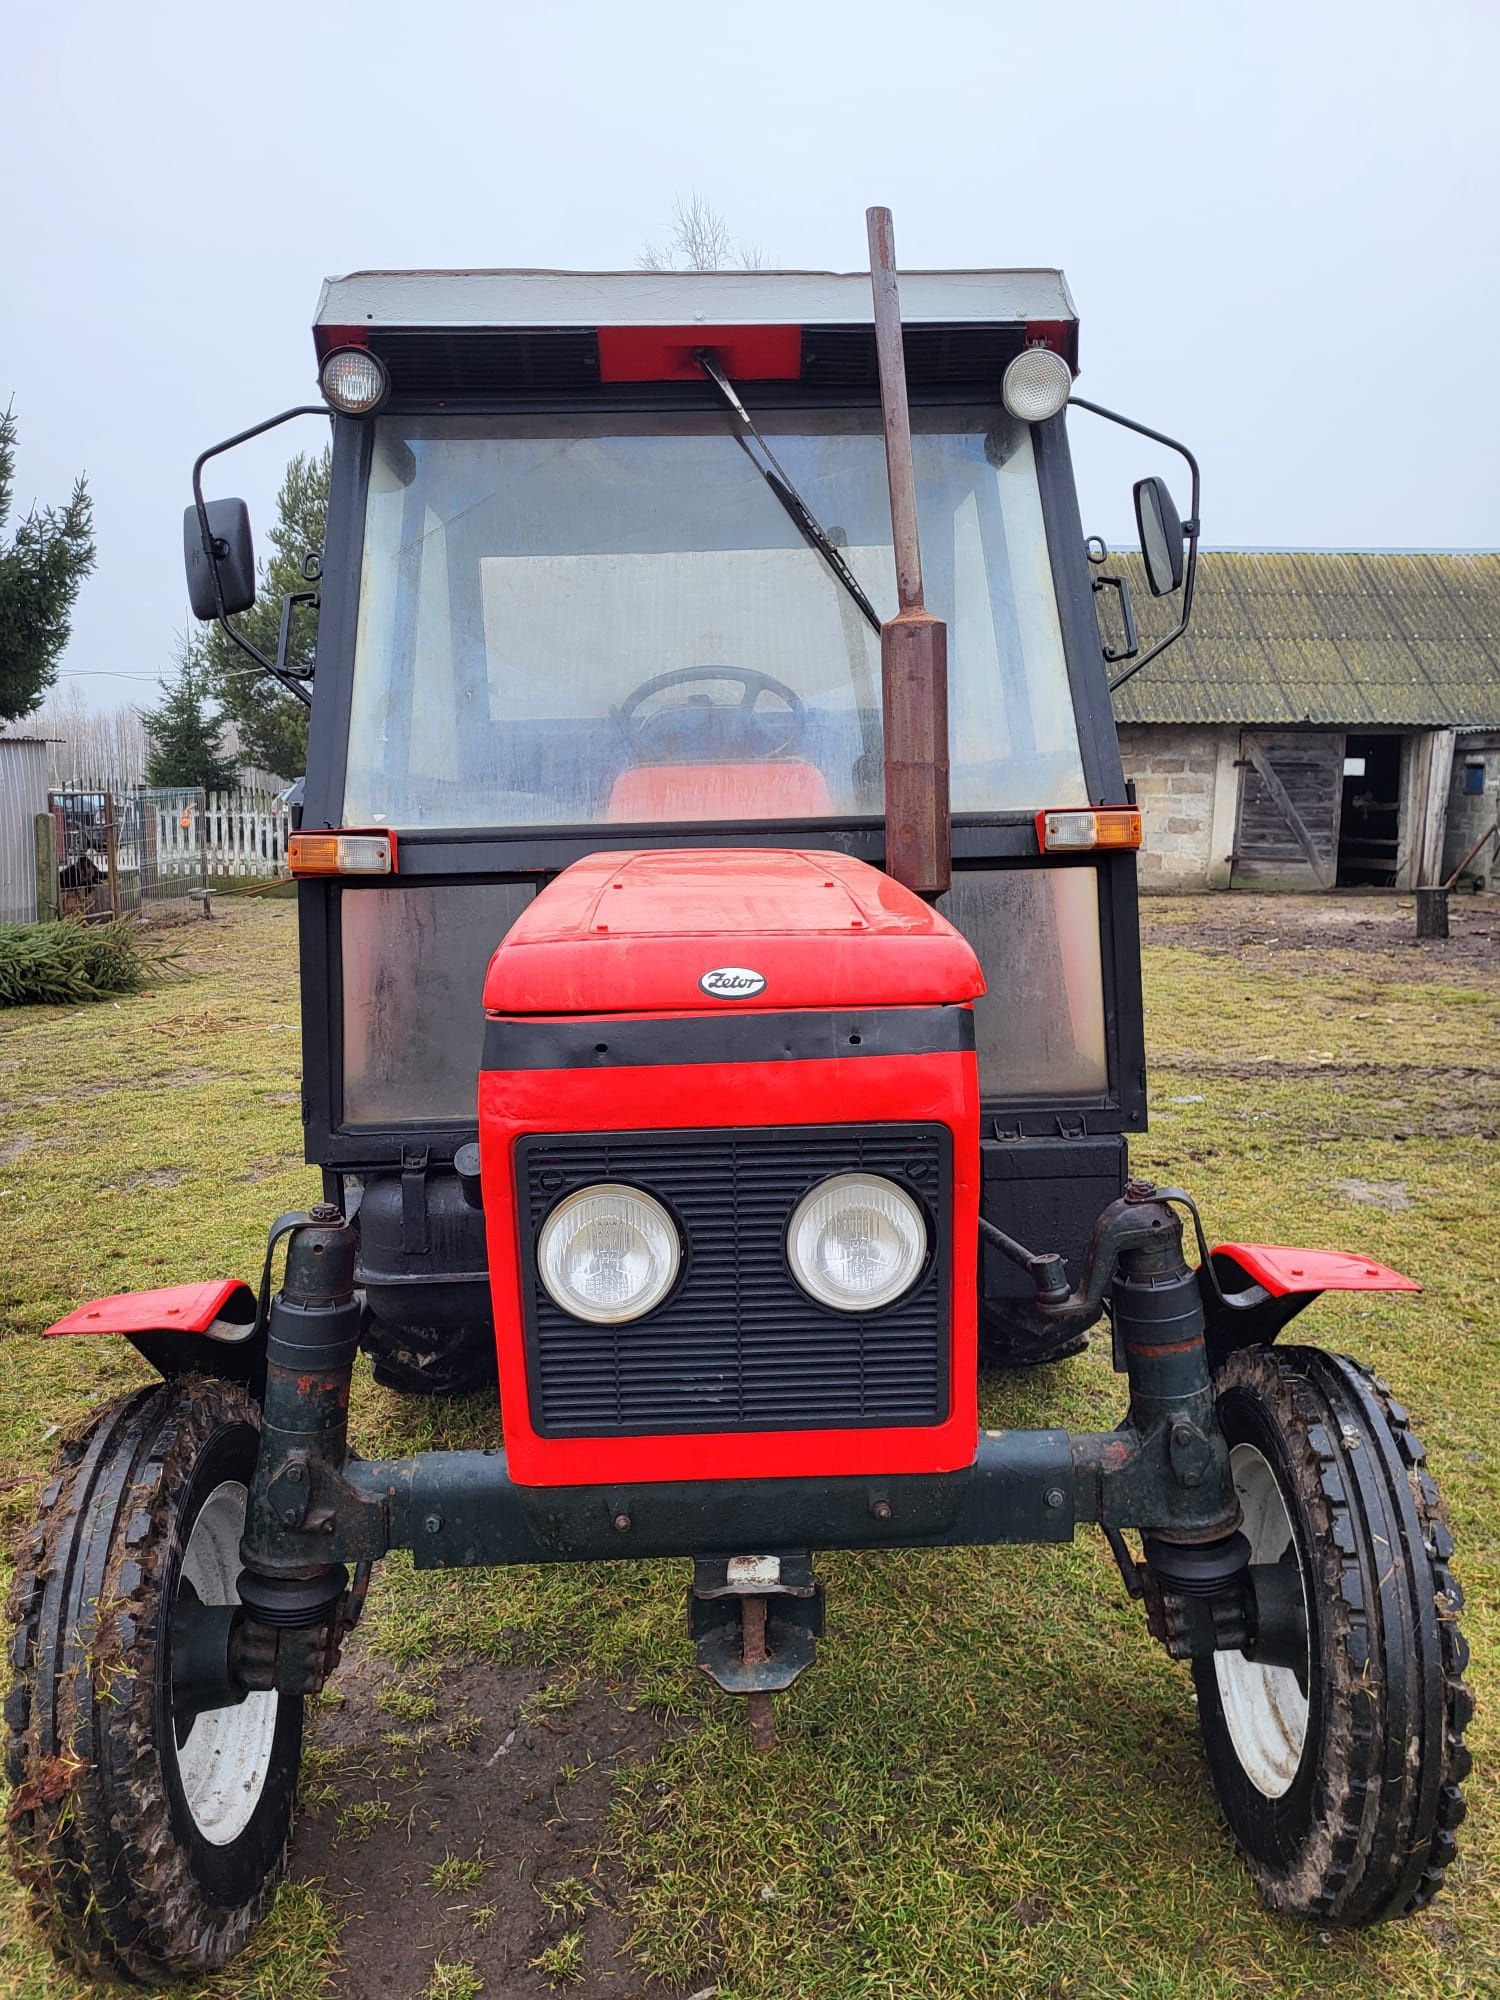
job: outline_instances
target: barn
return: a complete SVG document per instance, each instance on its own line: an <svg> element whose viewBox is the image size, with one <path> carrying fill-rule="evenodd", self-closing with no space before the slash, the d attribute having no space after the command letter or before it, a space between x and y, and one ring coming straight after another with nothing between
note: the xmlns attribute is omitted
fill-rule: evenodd
<svg viewBox="0 0 1500 2000"><path fill-rule="evenodd" d="M1192 624L1185 638L1115 692L1123 761L1146 819L1140 878L1147 889L1410 887L1443 879L1500 809L1500 553L1217 551L1202 554ZM1490 886L1500 881L1493 843L1468 872ZM1108 569L1129 571L1140 608L1139 565L1111 558Z"/></svg>

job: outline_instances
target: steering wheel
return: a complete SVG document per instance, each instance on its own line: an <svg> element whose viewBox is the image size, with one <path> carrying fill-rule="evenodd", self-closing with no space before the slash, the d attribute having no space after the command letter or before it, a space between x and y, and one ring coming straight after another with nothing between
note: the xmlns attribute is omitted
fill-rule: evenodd
<svg viewBox="0 0 1500 2000"><path fill-rule="evenodd" d="M651 696L670 688L725 681L742 688L739 702L716 702L704 695L676 706L720 709L732 712L748 720L764 694L780 699L787 711L787 734L763 755L771 759L780 755L802 736L806 721L806 705L794 689L770 674L751 668L730 665L704 664L663 672L639 684L623 701L618 711L621 724L639 738L655 724L677 712L672 707L640 719L638 711Z"/></svg>

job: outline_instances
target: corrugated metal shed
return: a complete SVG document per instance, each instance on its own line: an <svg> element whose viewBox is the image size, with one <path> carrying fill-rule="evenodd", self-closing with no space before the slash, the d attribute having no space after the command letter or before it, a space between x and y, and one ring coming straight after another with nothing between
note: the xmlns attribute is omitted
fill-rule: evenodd
<svg viewBox="0 0 1500 2000"><path fill-rule="evenodd" d="M32 922L37 917L35 816L48 810L49 744L45 739L0 736L0 923Z"/></svg>
<svg viewBox="0 0 1500 2000"><path fill-rule="evenodd" d="M1117 691L1114 708L1121 723L1341 727L1500 727L1500 553L1445 554L1209 551L1201 555L1192 625L1184 639ZM1148 630L1158 630L1136 557L1112 556L1105 570L1128 572L1137 608Z"/></svg>

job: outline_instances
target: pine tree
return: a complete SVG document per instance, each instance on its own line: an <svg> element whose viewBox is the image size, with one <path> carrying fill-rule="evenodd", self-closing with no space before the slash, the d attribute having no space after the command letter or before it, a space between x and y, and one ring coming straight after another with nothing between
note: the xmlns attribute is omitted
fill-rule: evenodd
<svg viewBox="0 0 1500 2000"><path fill-rule="evenodd" d="M305 556L323 551L332 455L327 447L315 454L298 453L288 465L278 496L277 518L268 535L274 554L259 565L258 592L253 608L233 622L267 657L275 659L283 594L310 589L303 570ZM217 625L208 627L205 651L207 683L226 717L235 724L244 761L291 779L305 770L308 710L268 675L254 671L253 663ZM288 664L310 668L315 652L317 613L310 605L294 609Z"/></svg>
<svg viewBox="0 0 1500 2000"><path fill-rule="evenodd" d="M91 500L84 477L80 476L65 507L34 509L19 522L8 546L2 536L11 511L18 427L13 407L0 416L0 722L28 715L56 680L59 658L70 635L72 610L79 587L95 563Z"/></svg>
<svg viewBox="0 0 1500 2000"><path fill-rule="evenodd" d="M210 716L205 705L206 690L205 649L200 641L189 637L182 642L176 679L169 685L160 705L144 715L150 745L145 770L146 784L155 787L201 787L212 792L234 789L238 773L222 747L223 721Z"/></svg>

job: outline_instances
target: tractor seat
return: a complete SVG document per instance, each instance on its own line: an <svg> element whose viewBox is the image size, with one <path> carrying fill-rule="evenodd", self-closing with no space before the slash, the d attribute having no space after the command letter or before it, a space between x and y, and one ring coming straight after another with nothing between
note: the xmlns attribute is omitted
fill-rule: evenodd
<svg viewBox="0 0 1500 2000"><path fill-rule="evenodd" d="M614 782L606 806L606 820L619 823L730 820L805 820L831 817L836 809L824 776L816 766L800 759L768 762L638 765L621 772Z"/></svg>

